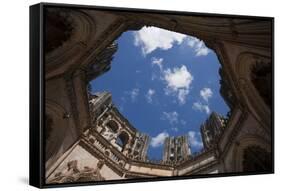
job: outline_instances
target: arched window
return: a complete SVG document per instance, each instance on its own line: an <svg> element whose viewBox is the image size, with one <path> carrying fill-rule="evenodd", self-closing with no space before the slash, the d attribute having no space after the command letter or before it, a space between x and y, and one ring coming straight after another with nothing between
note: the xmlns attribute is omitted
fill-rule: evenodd
<svg viewBox="0 0 281 191"><path fill-rule="evenodd" d="M118 129L118 125L115 121L111 120L105 125L112 131L112 132L117 133Z"/></svg>
<svg viewBox="0 0 281 191"><path fill-rule="evenodd" d="M251 78L253 84L266 104L271 108L272 102L272 80L271 82L272 74L272 69L271 64L262 62L258 62L252 69Z"/></svg>
<svg viewBox="0 0 281 191"><path fill-rule="evenodd" d="M129 139L129 135L125 132L121 132L119 136L117 137L116 144L118 144L121 148L122 146L122 151L123 151L126 145L127 144Z"/></svg>
<svg viewBox="0 0 281 191"><path fill-rule="evenodd" d="M243 155L243 171L246 172L269 172L272 170L272 166L271 153L268 152L264 149L257 146L252 146L245 149Z"/></svg>

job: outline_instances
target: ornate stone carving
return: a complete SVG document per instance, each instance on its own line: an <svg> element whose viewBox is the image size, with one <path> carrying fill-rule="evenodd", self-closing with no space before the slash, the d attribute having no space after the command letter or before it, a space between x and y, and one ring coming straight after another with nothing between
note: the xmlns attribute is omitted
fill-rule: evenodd
<svg viewBox="0 0 281 191"><path fill-rule="evenodd" d="M84 69L86 72L86 84L87 84L92 80L106 72L110 70L110 65L114 55L118 48L118 46L116 42L114 42L103 50L102 52L98 54L92 62L93 63L88 64Z"/></svg>
<svg viewBox="0 0 281 191"><path fill-rule="evenodd" d="M209 149L215 146L221 135L224 130L225 126L225 118L214 112L212 112L207 120L202 124L200 128L201 132L202 139L204 147L204 149Z"/></svg>
<svg viewBox="0 0 281 191"><path fill-rule="evenodd" d="M73 24L73 20L70 16L69 11L67 11L67 9L58 8L56 8L51 9L46 9L46 46L45 51L48 53L63 45L63 43L70 39L71 36L73 32L74 27Z"/></svg>
<svg viewBox="0 0 281 191"><path fill-rule="evenodd" d="M245 49L270 55L270 26L271 22L259 22L252 20L229 19L200 17L196 16L162 15L143 13L142 17L136 17L135 13L118 12L114 13L103 12L103 14L109 14L114 18L104 28L102 33L95 39L96 19L103 19L96 16L89 10L76 10L71 13L62 13L66 15L59 15L60 19L67 19L61 27L65 29L48 49L49 53L46 58L46 78L62 75L66 81L65 94L70 102L69 111L70 116L62 120L68 120L73 118L76 128L82 128L79 120L85 121L87 117L80 119L77 100L78 95L86 106L88 102L88 96L86 88L88 82L110 69L110 63L113 55L117 49L117 45L111 44L121 33L129 29L137 30L144 26L154 26L195 36L203 40L207 40L207 45L217 53L223 67L222 72L221 91L231 108L240 109L242 114L237 118L233 117L224 125L231 127L228 131L213 133L224 137L228 141L219 149L218 144L225 140L219 138L212 148L196 155L188 158L181 163L168 163L149 161L146 157L148 139L147 135L142 135L119 113L117 108L108 103L112 99L100 100L98 105L94 99L90 100L89 107L91 122L87 133L79 139L79 144L92 155L99 159L104 159L106 165L120 176L127 177L144 177L165 176L207 172L201 169L217 168L222 162L227 162L227 158L232 147L239 147L245 145L245 140L240 137L241 132L256 138L264 134L269 135L266 131L259 127L269 123L265 120L270 119L265 107L261 107L263 102L254 102L256 95L267 98L268 89L257 88L263 86L263 82L269 79L269 69L263 67L265 63L272 63L267 60L260 62L261 56L252 56L252 53L245 53ZM65 169L55 175L51 182L54 183L105 180L100 171L100 163L94 168L86 166L79 168L79 161L73 160L67 164ZM85 94L77 95L73 79L78 76L81 80L80 85L85 85L81 90L85 90ZM256 116L253 120L257 122L257 127L249 130L242 127L252 115ZM114 120L118 125L117 131L106 127L109 120ZM116 142L121 133L126 133L128 138L123 138L122 148ZM138 169L149 168L154 170L134 172L130 170L133 165ZM230 58L232 46L236 48L237 56ZM256 89L251 90L248 81L252 81L259 94L254 94ZM256 63L253 68L249 67L252 63ZM240 55L244 51L246 58ZM252 142L259 142L254 138ZM206 162L202 167L202 161ZM163 174L155 174L159 171ZM270 101L265 100L268 104Z"/></svg>
<svg viewBox="0 0 281 191"><path fill-rule="evenodd" d="M171 164L175 165L188 159L191 157L191 151L187 136L179 136L177 137L168 137L165 139L164 146L163 163Z"/></svg>
<svg viewBox="0 0 281 191"><path fill-rule="evenodd" d="M50 184L61 183L83 182L96 181L100 181L104 180L104 179L101 174L100 171L103 165L103 162L101 161L98 162L96 168L94 168L86 166L85 165L83 169L79 169L78 166L78 161L76 160L74 160L67 163L67 169L66 169L62 172L57 173L53 179L49 181Z"/></svg>

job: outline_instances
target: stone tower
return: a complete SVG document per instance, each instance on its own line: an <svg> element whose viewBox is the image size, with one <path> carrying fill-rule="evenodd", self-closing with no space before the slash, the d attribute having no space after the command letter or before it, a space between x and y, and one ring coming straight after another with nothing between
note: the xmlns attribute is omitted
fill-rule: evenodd
<svg viewBox="0 0 281 191"><path fill-rule="evenodd" d="M131 154L129 156L130 158L138 160L145 161L147 158L147 152L150 140L149 136L143 133L137 132L135 136L135 140L132 146L131 150Z"/></svg>
<svg viewBox="0 0 281 191"><path fill-rule="evenodd" d="M122 153L131 159L145 161L147 157L147 151L149 143L149 136L143 133L141 133L131 125L129 121L122 115L112 102L111 94L107 92L100 92L89 95L89 99L90 107L92 122L93 129L99 133L109 144L113 145L114 149ZM107 151L107 153L111 153L113 151Z"/></svg>
<svg viewBox="0 0 281 191"><path fill-rule="evenodd" d="M215 112L212 112L207 120L202 124L200 128L201 132L202 139L205 150L206 149L212 148L213 145L222 132L224 128L225 124L225 119L221 116Z"/></svg>
<svg viewBox="0 0 281 191"><path fill-rule="evenodd" d="M182 135L184 136L172 137L167 137L165 140L164 145L164 149L163 162L166 163L174 163L187 159L191 156L191 151L190 146L188 142L188 138L187 135Z"/></svg>
<svg viewBox="0 0 281 191"><path fill-rule="evenodd" d="M93 94L89 93L89 106L91 117L92 124L93 124L98 121L99 117L101 117L105 112L109 110L112 105L112 101L110 93L106 92L100 92Z"/></svg>

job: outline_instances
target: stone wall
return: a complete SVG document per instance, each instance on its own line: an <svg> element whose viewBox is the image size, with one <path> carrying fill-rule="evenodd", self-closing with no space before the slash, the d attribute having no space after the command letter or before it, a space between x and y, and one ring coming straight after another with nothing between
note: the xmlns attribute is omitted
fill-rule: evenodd
<svg viewBox="0 0 281 191"><path fill-rule="evenodd" d="M272 20L262 18L258 20L249 18L239 19L216 17L184 16L168 14L140 13L94 10L71 10L67 9L52 10L60 12L59 18L68 18L68 26L71 30L70 34L46 54L45 63L45 77L46 113L52 122L50 126L47 143L46 174L47 182L55 182L55 177L61 181L86 180L87 174L92 174L95 180L110 179L118 179L122 177L132 177L185 175L190 174L229 172L238 172L242 170L243 151L249 146L257 145L270 153L272 149L270 144L272 128L270 108L265 102L258 90L249 77L256 62L272 64L271 56L272 34L271 28ZM221 63L225 78L227 78L229 91L231 91L236 102L231 114L228 124L212 154L203 154L179 166L173 167L128 160L125 154L119 156L125 162L116 168L110 162L98 163L103 155L96 156L83 148L79 145L84 132L92 126L88 101L87 82L87 68L96 61L94 59L126 30L138 30L143 26L154 26L181 33L192 35L206 42L207 46L215 51ZM100 70L100 75L107 70Z"/></svg>

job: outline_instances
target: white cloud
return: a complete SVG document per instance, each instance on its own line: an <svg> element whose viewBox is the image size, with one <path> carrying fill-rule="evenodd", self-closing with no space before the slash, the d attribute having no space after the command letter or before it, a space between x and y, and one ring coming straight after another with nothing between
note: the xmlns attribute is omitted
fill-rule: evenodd
<svg viewBox="0 0 281 191"><path fill-rule="evenodd" d="M168 120L171 125L177 124L179 121L178 117L179 117L178 113L175 111L171 112L165 112L161 113L163 114L161 119L166 120Z"/></svg>
<svg viewBox="0 0 281 191"><path fill-rule="evenodd" d="M163 69L163 64L162 66L163 62L163 58L158 58L154 57L150 60L152 60L152 65L155 65L159 67L160 71L164 70Z"/></svg>
<svg viewBox="0 0 281 191"><path fill-rule="evenodd" d="M201 138L201 134L198 132L193 131L189 131L188 134L188 140L190 144L191 147L202 148L203 146L203 144Z"/></svg>
<svg viewBox="0 0 281 191"><path fill-rule="evenodd" d="M152 103L152 98L155 93L155 90L151 89L149 89L146 94L145 96L148 103Z"/></svg>
<svg viewBox="0 0 281 191"><path fill-rule="evenodd" d="M209 114L210 113L210 109L208 105L203 104L200 102L196 102L192 104L194 105L191 107L195 110L197 110L201 112L206 112L206 114Z"/></svg>
<svg viewBox="0 0 281 191"><path fill-rule="evenodd" d="M167 84L166 90L166 94L168 95L171 93L175 93L177 96L178 100L180 104L184 104L186 101L186 96L187 96L189 92L190 86L193 80L193 76L191 74L187 69L186 66L182 65L181 68L173 68L173 70L169 69L165 70L164 73L164 79Z"/></svg>
<svg viewBox="0 0 281 191"><path fill-rule="evenodd" d="M202 88L204 89L200 90L200 95L207 103L210 97L211 98L213 94L212 90L209 88Z"/></svg>
<svg viewBox="0 0 281 191"><path fill-rule="evenodd" d="M157 49L167 50L171 48L172 48L175 43L180 44L184 41L182 40L187 36L182 34L174 32L155 27L148 27L144 26L141 30L134 32L134 45L136 46L140 46L144 55L146 55L152 52Z"/></svg>
<svg viewBox="0 0 281 191"><path fill-rule="evenodd" d="M189 91L189 89L179 89L178 92L178 99L180 104L184 104L186 101L186 96L188 95Z"/></svg>
<svg viewBox="0 0 281 191"><path fill-rule="evenodd" d="M203 41L200 41L197 45L195 49L196 55L197 56L204 56L208 55L210 51L205 45Z"/></svg>
<svg viewBox="0 0 281 191"><path fill-rule="evenodd" d="M127 92L126 93L130 95L130 97L133 102L136 101L137 98L139 94L139 89L137 88L132 89L131 91Z"/></svg>
<svg viewBox="0 0 281 191"><path fill-rule="evenodd" d="M141 47L143 54L146 55L152 52L157 49L167 50L173 47L174 44L180 44L184 41L186 41L186 43L189 47L193 49L195 53L195 56L205 56L209 54L210 50L211 49L207 48L204 42L195 37L190 36L174 32L159 28L155 27L148 27L144 26L141 30L134 32L134 45L137 46Z"/></svg>
<svg viewBox="0 0 281 191"><path fill-rule="evenodd" d="M155 137L152 137L152 139L150 145L155 148L160 146L163 145L163 144L165 140L169 135L167 132L163 132L159 134Z"/></svg>
<svg viewBox="0 0 281 191"><path fill-rule="evenodd" d="M187 36L186 41L188 46L194 50L196 56L205 56L209 54L210 53L210 49L208 49L203 41L191 36Z"/></svg>
<svg viewBox="0 0 281 191"><path fill-rule="evenodd" d="M199 39L198 39L194 37L188 36L186 40L188 46L192 48L199 42Z"/></svg>
<svg viewBox="0 0 281 191"><path fill-rule="evenodd" d="M174 90L177 90L181 88L186 88L188 89L193 79L193 77L189 71L187 70L186 66L182 65L181 68L173 68L173 70L169 69L165 70L164 72L165 76L164 77L167 83L168 87Z"/></svg>

